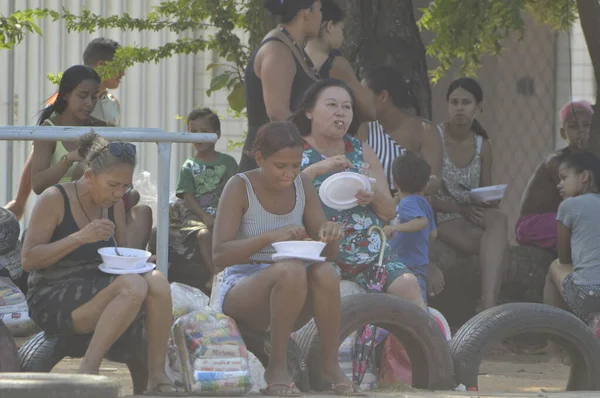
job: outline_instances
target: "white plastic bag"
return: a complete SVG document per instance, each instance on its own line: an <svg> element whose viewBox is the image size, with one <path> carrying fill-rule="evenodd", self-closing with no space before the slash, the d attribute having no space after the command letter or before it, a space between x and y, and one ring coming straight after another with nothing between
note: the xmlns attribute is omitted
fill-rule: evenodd
<svg viewBox="0 0 600 398"><path fill-rule="evenodd" d="M25 305L25 308L27 308L26 300L25 296L15 284L9 278L5 277L0 277L0 311L1 313L3 308L6 309L10 308L12 310L14 306Z"/></svg>
<svg viewBox="0 0 600 398"><path fill-rule="evenodd" d="M181 283L174 282L170 284L173 308L173 316L175 320L181 316L192 312L205 309L208 305L209 301L209 297L204 294L201 290Z"/></svg>
<svg viewBox="0 0 600 398"><path fill-rule="evenodd" d="M7 327L12 335L16 337L22 337L31 335L38 329L33 321L29 318L28 308L25 295L20 290L9 278L4 277L0 277L0 319Z"/></svg>
<svg viewBox="0 0 600 398"><path fill-rule="evenodd" d="M172 335L177 351L179 369L174 370L180 375L188 393L195 395L244 395L251 391L252 386L250 374L247 348L234 320L224 315L206 308L203 310L195 311L182 316L176 321L172 329Z"/></svg>
<svg viewBox="0 0 600 398"><path fill-rule="evenodd" d="M134 189L140 194L140 204L150 205L151 207L156 206L158 198L158 191L156 182L153 180L150 172L142 170L141 172L134 177L133 184Z"/></svg>

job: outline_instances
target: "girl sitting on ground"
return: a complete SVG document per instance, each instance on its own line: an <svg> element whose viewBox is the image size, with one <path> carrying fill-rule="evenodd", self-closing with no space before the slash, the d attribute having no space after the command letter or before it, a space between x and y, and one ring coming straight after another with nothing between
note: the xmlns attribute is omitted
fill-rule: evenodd
<svg viewBox="0 0 600 398"><path fill-rule="evenodd" d="M291 333L304 325L314 316L322 346L324 375L331 383L334 392L345 395L354 394L354 388L338 364L338 351L341 301L338 275L330 261L336 257L343 231L340 225L326 220L316 190L306 175L300 173L303 150L303 141L294 125L289 122L272 122L259 129L254 145L255 159L260 168L233 176L225 187L218 206L213 235L213 260L216 268L224 271L214 307L237 321L256 331L270 330L272 352L264 376L269 387L262 391L266 395L285 396L298 395L299 391L288 372L287 359L288 344ZM328 243L322 254L328 261L312 263L294 259L273 261L272 256L275 252L272 244L279 241L302 240L307 237Z"/></svg>
<svg viewBox="0 0 600 398"><path fill-rule="evenodd" d="M570 310L587 324L593 321L600 309L600 214L597 210L600 206L600 159L587 151L573 154L561 163L559 170L560 181L557 188L564 199L559 206L557 216L557 238L558 259L551 264L547 276L544 291L544 303ZM600 337L600 330L594 321L596 337ZM554 355L559 352L555 348Z"/></svg>

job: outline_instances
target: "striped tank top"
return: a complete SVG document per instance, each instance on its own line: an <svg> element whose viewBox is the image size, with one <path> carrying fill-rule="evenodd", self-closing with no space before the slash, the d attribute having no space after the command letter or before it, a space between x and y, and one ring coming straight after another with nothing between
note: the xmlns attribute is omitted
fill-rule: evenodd
<svg viewBox="0 0 600 398"><path fill-rule="evenodd" d="M242 173L236 174L245 181L246 189L248 200L248 208L242 218L240 227L238 231L237 239L246 239L252 237L277 229L292 225L303 226L303 220L305 205L305 196L301 177L299 174L294 181L296 196L294 208L288 213L283 215L273 214L264 209L257 197L247 176ZM248 260L256 262L272 262L272 256L276 251L270 244L252 255Z"/></svg>
<svg viewBox="0 0 600 398"><path fill-rule="evenodd" d="M394 141L384 130L382 125L377 121L369 122L368 127L369 127L367 143L375 152L382 166L390 188L390 191L394 192L395 188L393 180L392 166L395 159L403 153L405 149Z"/></svg>

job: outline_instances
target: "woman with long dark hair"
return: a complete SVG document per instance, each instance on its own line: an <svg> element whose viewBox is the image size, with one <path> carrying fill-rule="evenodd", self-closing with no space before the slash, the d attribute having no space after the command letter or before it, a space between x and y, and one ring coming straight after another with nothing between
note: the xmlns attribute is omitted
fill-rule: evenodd
<svg viewBox="0 0 600 398"><path fill-rule="evenodd" d="M98 99L101 78L93 68L85 65L76 65L69 68L64 72L60 83L56 101L43 109L37 123L42 126L106 126L106 123L91 116ZM76 142L48 141L34 141L32 157L32 183L33 191L39 195L47 188L56 184L71 181L77 163L84 159Z"/></svg>
<svg viewBox="0 0 600 398"><path fill-rule="evenodd" d="M438 125L438 131L443 143L442 187L432 201L432 206L437 213L438 229L438 239L461 251L480 255L482 291L480 311L496 306L502 278L504 257L508 246L507 235L507 217L497 209L498 203L484 203L471 200L469 190L492 185L492 147L487 133L476 117L482 110L483 91L478 82L470 78L460 78L451 83L447 92L448 109L450 116L450 121ZM430 281L435 286L444 280ZM438 271L437 276L443 276Z"/></svg>

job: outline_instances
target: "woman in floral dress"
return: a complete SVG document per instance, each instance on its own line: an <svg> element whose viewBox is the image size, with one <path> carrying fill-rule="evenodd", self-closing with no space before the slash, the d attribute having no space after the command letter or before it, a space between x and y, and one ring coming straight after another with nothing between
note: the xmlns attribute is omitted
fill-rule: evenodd
<svg viewBox="0 0 600 398"><path fill-rule="evenodd" d="M318 190L323 181L333 174L344 171L362 172L366 170L376 181L373 185L373 192L360 191L357 195L359 206L346 210L335 210L323 204L327 219L343 224L344 236L340 243L340 250L336 263L343 279L353 281L370 291L379 290L413 302L425 309L416 277L391 253L387 244L384 252L385 280L375 278L382 240L378 233L367 234L371 226L383 226L395 216L395 204L389 192L383 170L373 150L365 143L346 133L357 129L354 119L354 101L351 90L340 80L328 79L315 83L308 89L302 102L293 119L305 139L305 148L301 165L303 172L309 176Z"/></svg>
<svg viewBox="0 0 600 398"><path fill-rule="evenodd" d="M378 233L368 234L370 226L382 227L395 216L395 204L389 190L382 166L372 148L346 133L356 131L357 123L354 117L354 99L350 88L342 81L331 79L317 81L308 89L293 119L305 141L301 169L313 182L317 190L329 176L343 171L366 172L376 180L371 192L360 191L356 196L359 205L347 210L335 210L322 203L325 214L328 219L342 224L344 232L335 264L338 268L342 279L353 281L368 291L388 293L410 301L427 311L417 279L399 260L386 243L382 268L378 267L378 263L382 241ZM375 342L376 328L369 324L357 333L353 355L353 382L360 385L371 360Z"/></svg>

